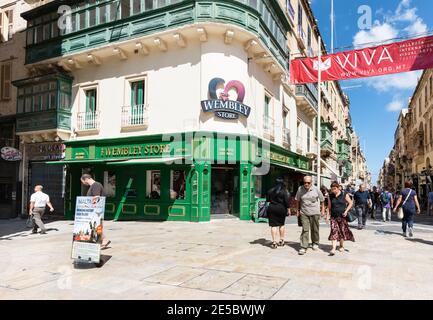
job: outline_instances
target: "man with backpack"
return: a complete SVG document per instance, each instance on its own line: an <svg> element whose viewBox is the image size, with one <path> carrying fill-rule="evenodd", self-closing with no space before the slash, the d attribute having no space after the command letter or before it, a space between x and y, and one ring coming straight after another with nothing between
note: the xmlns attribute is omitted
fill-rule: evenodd
<svg viewBox="0 0 433 320"><path fill-rule="evenodd" d="M393 206L394 198L391 192L389 192L387 187L385 187L383 192L380 195L380 201L382 205L383 211L382 209L383 222L390 221L391 221L392 208Z"/></svg>

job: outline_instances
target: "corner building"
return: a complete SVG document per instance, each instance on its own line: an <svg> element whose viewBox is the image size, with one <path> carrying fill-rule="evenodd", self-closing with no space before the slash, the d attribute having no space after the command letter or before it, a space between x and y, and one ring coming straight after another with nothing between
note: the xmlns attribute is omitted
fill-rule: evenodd
<svg viewBox="0 0 433 320"><path fill-rule="evenodd" d="M56 100L53 100L51 130L62 132L61 140L66 144L65 157L62 161L47 161L46 165L58 165L66 168L65 189L65 216L73 219L76 197L87 191L80 184L80 174L89 173L103 184L107 194L106 218L112 218L119 212L122 219L209 221L213 214L230 214L246 220L251 218L257 198L263 197L277 176L284 176L291 192L295 192L304 175L312 172L308 157L296 153L297 130L287 130L298 126L295 94L288 84L289 53L286 34L294 28L284 8L276 1L257 0L107 1L71 2L71 29L57 30L58 7L69 2L54 1L27 12L22 16L28 21L26 55L26 64L39 75L15 83L19 91L27 94L18 102L18 108L26 108L29 99L43 107L44 101L34 89L43 78L55 83ZM36 121L36 115L29 110L29 121Z"/></svg>

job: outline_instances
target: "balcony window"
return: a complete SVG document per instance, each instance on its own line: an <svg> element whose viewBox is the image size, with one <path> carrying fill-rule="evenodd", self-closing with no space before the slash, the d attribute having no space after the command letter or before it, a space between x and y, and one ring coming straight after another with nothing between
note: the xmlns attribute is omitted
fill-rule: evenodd
<svg viewBox="0 0 433 320"><path fill-rule="evenodd" d="M147 125L147 107L145 104L144 80L130 82L131 93L130 100L130 105L122 107L122 127L141 127Z"/></svg>
<svg viewBox="0 0 433 320"><path fill-rule="evenodd" d="M70 104L71 100L71 81L61 78L54 80L52 75L46 77L20 80L13 84L18 87L17 96L17 114L50 110L55 110L60 107L64 110L70 110L71 106ZM58 104L58 94L60 99L60 104Z"/></svg>
<svg viewBox="0 0 433 320"><path fill-rule="evenodd" d="M119 9L119 5L117 1L115 1L111 3L109 8L110 12L110 21L115 21L119 17L118 13Z"/></svg>
<svg viewBox="0 0 433 320"><path fill-rule="evenodd" d="M100 24L105 24L103 23L109 22L109 10L108 12L109 6L107 5L103 5L99 7L99 18Z"/></svg>
<svg viewBox="0 0 433 320"><path fill-rule="evenodd" d="M154 9L153 8L153 0L145 0L145 9L146 11Z"/></svg>
<svg viewBox="0 0 433 320"><path fill-rule="evenodd" d="M85 90L86 104L86 112L94 112L96 111L97 101L97 94L96 89L88 89L90 90Z"/></svg>
<svg viewBox="0 0 433 320"><path fill-rule="evenodd" d="M121 0L121 18L124 19L128 18L130 15L130 8L131 10L130 4L130 0Z"/></svg>
<svg viewBox="0 0 433 320"><path fill-rule="evenodd" d="M93 8L89 10L89 27L91 27L95 25L96 25L96 9L94 6Z"/></svg>
<svg viewBox="0 0 433 320"><path fill-rule="evenodd" d="M141 13L142 10L141 5L141 0L133 0L133 6L132 4L133 10L133 14L137 14Z"/></svg>

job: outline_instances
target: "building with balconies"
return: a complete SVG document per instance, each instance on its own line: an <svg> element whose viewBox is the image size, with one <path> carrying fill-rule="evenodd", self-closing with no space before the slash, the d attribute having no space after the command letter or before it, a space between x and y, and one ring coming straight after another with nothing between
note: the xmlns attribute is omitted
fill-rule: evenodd
<svg viewBox="0 0 433 320"><path fill-rule="evenodd" d="M66 143L65 158L60 161L45 161L44 165L65 168L65 213L68 218L73 218L76 196L87 192L79 180L82 173L89 173L103 183L107 195L106 216L110 218L118 214L124 219L208 221L212 214L231 214L242 219L250 219L256 197L262 197L278 176L283 176L291 192L295 192L303 175L311 173L311 164L305 154L297 152L297 137L307 131L307 151L313 147L312 114L306 117L310 129L308 137L307 125L299 127L297 105L299 96L311 105L304 110L314 110L314 92L298 92L288 84L289 49L286 38L296 30L286 8L275 1L240 0L236 1L218 0L108 1L101 0L87 2L53 1L22 14L27 21L26 64L32 75L14 82L18 92L17 110L21 111L17 123L26 148L37 142L57 140ZM59 5L69 5L70 9L59 15Z"/></svg>
<svg viewBox="0 0 433 320"><path fill-rule="evenodd" d="M30 0L24 1L10 0L0 1L0 151L1 155L0 160L0 218L12 218L17 216L22 213L22 192L23 182L26 178L26 172L24 168L22 151L20 145L19 133L16 126L17 114L16 110L17 96L18 92L12 84L13 80L24 78L28 76L28 70L24 67L25 53L23 49L26 39L23 31L26 27L26 21L19 16L22 12L29 9L34 2Z"/></svg>

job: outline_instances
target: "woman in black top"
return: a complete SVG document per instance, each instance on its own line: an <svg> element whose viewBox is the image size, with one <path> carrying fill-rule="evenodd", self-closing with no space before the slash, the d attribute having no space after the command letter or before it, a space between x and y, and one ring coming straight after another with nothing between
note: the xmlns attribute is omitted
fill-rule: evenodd
<svg viewBox="0 0 433 320"><path fill-rule="evenodd" d="M330 218L330 224L331 230L329 240L332 241L332 250L330 253L331 256L335 255L338 240L340 242L340 246L339 251L344 253L344 241L355 241L354 237L350 229L346 218L353 205L353 202L348 194L342 191L341 190L340 186L337 182L333 182L331 186L331 193L328 205L327 223Z"/></svg>
<svg viewBox="0 0 433 320"><path fill-rule="evenodd" d="M285 220L289 213L289 195L286 189L283 178L278 178L274 187L268 191L266 199L269 204L267 212L268 214L269 226L271 227L272 241L273 241L272 246L273 250L277 248L277 244L276 239L278 228L279 230L280 240L278 243L279 246L284 246L285 244L284 240L285 234Z"/></svg>

